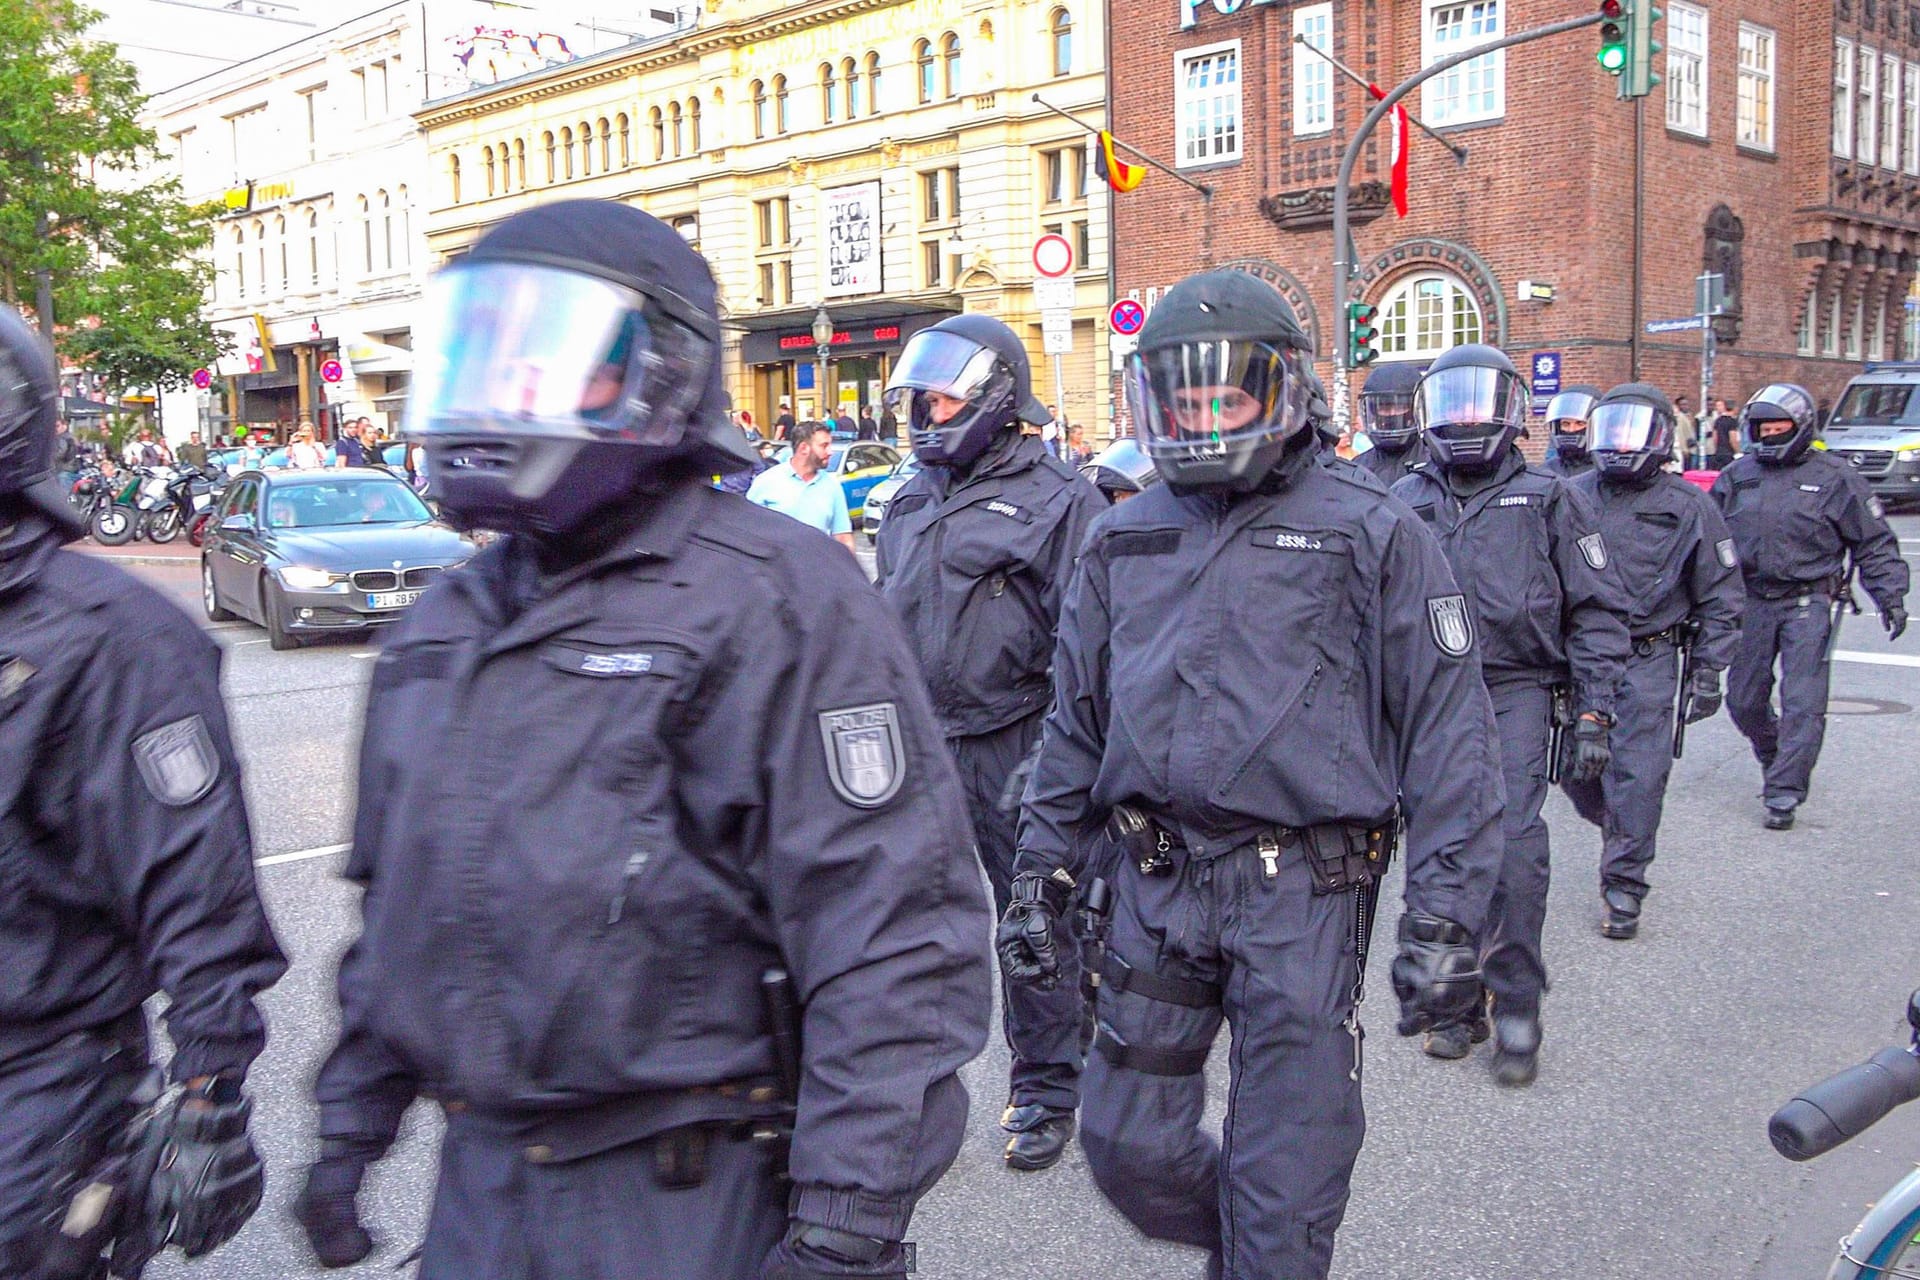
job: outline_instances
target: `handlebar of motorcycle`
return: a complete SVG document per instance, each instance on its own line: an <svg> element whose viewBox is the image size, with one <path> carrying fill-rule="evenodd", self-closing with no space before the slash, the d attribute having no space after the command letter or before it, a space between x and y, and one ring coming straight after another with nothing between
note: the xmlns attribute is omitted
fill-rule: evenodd
<svg viewBox="0 0 1920 1280"><path fill-rule="evenodd" d="M1805 1089L1780 1108L1769 1120L1768 1136L1775 1149L1789 1160L1802 1161L1821 1155L1861 1133L1897 1107L1920 1097L1920 1060L1910 1048L1891 1047L1876 1053L1872 1058Z"/></svg>

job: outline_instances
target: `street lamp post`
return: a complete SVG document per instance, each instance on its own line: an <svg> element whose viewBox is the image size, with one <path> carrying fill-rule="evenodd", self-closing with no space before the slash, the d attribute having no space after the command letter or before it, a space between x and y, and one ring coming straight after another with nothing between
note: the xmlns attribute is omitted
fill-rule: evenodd
<svg viewBox="0 0 1920 1280"><path fill-rule="evenodd" d="M818 308L812 323L812 335L816 345L816 392L818 411L816 416L822 421L827 420L827 386L828 362L834 331L834 324L822 303Z"/></svg>

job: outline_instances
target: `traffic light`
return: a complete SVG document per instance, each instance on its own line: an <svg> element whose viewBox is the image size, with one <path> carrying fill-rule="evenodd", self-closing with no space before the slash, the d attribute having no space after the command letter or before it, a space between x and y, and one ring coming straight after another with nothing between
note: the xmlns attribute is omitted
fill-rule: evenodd
<svg viewBox="0 0 1920 1280"><path fill-rule="evenodd" d="M1602 0L1601 9L1604 19L1600 25L1600 47L1596 56L1600 66L1611 75L1620 76L1626 68L1628 60L1627 33L1622 0Z"/></svg>
<svg viewBox="0 0 1920 1280"><path fill-rule="evenodd" d="M1625 0L1627 22L1627 62L1620 89L1621 98L1643 98L1664 78L1654 70L1654 57L1663 50L1663 44L1654 38L1655 25L1665 15L1651 0Z"/></svg>
<svg viewBox="0 0 1920 1280"><path fill-rule="evenodd" d="M1375 344L1380 334L1375 324L1379 307L1360 301L1348 302L1348 368L1360 368L1378 358L1380 353Z"/></svg>

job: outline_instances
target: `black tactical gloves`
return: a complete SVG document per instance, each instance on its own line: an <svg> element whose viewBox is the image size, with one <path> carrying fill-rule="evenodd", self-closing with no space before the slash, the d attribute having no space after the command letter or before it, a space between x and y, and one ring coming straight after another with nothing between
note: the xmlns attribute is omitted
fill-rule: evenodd
<svg viewBox="0 0 1920 1280"><path fill-rule="evenodd" d="M1593 718L1592 713L1585 713L1574 723L1571 766L1573 779L1584 782L1598 781L1604 773L1611 759L1609 740L1610 727L1605 720Z"/></svg>
<svg viewBox="0 0 1920 1280"><path fill-rule="evenodd" d="M1445 919L1410 910L1398 922L1399 950L1390 968L1393 987L1402 1009L1396 1031L1405 1036L1461 1021L1473 1014L1480 999L1481 987L1477 951L1472 937L1463 926Z"/></svg>
<svg viewBox="0 0 1920 1280"><path fill-rule="evenodd" d="M363 1139L327 1139L323 1141L320 1158L308 1168L306 1184L293 1206L293 1214L304 1229L315 1254L325 1268L347 1267L365 1259L373 1249L373 1240L358 1218L357 1195L366 1170L380 1154L379 1144Z"/></svg>
<svg viewBox="0 0 1920 1280"><path fill-rule="evenodd" d="M1710 718L1721 708L1724 699L1720 672L1697 667L1693 673L1690 692L1691 700L1685 722L1690 724Z"/></svg>
<svg viewBox="0 0 1920 1280"><path fill-rule="evenodd" d="M1905 631L1908 620L1907 612L1902 604L1896 603L1890 606L1884 607L1880 611L1882 623L1886 630L1890 641L1898 639Z"/></svg>
<svg viewBox="0 0 1920 1280"><path fill-rule="evenodd" d="M1065 910L1074 882L1065 870L1057 870L1048 876L1025 871L1014 878L1009 906L995 936L1003 974L1008 981L1038 985L1042 990L1051 990L1058 982L1060 966L1054 939L1055 926Z"/></svg>
<svg viewBox="0 0 1920 1280"><path fill-rule="evenodd" d="M189 1259L207 1254L235 1236L258 1208L264 1192L264 1168L247 1132L252 1107L233 1080L215 1080L159 1105L129 1157L127 1182L130 1198L123 1227L113 1249L114 1274L135 1275L169 1243L178 1246Z"/></svg>
<svg viewBox="0 0 1920 1280"><path fill-rule="evenodd" d="M906 1247L900 1243L860 1236L796 1220L790 1224L786 1235L761 1264L761 1280L830 1280L841 1277L858 1277L864 1280L905 1280L908 1271Z"/></svg>

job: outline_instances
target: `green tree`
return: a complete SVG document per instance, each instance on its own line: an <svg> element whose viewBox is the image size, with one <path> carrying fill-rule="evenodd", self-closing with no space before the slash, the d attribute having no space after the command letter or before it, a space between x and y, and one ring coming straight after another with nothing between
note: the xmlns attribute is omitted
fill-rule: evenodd
<svg viewBox="0 0 1920 1280"><path fill-rule="evenodd" d="M41 272L51 281L51 308L63 356L98 373L115 389L184 386L195 368L211 364L220 353L221 340L200 315L213 270L205 252L211 244L214 208L187 204L175 179L149 177L157 138L137 117L144 102L135 71L110 44L85 37L100 15L71 0L0 0L0 157L0 301L41 311Z"/></svg>

